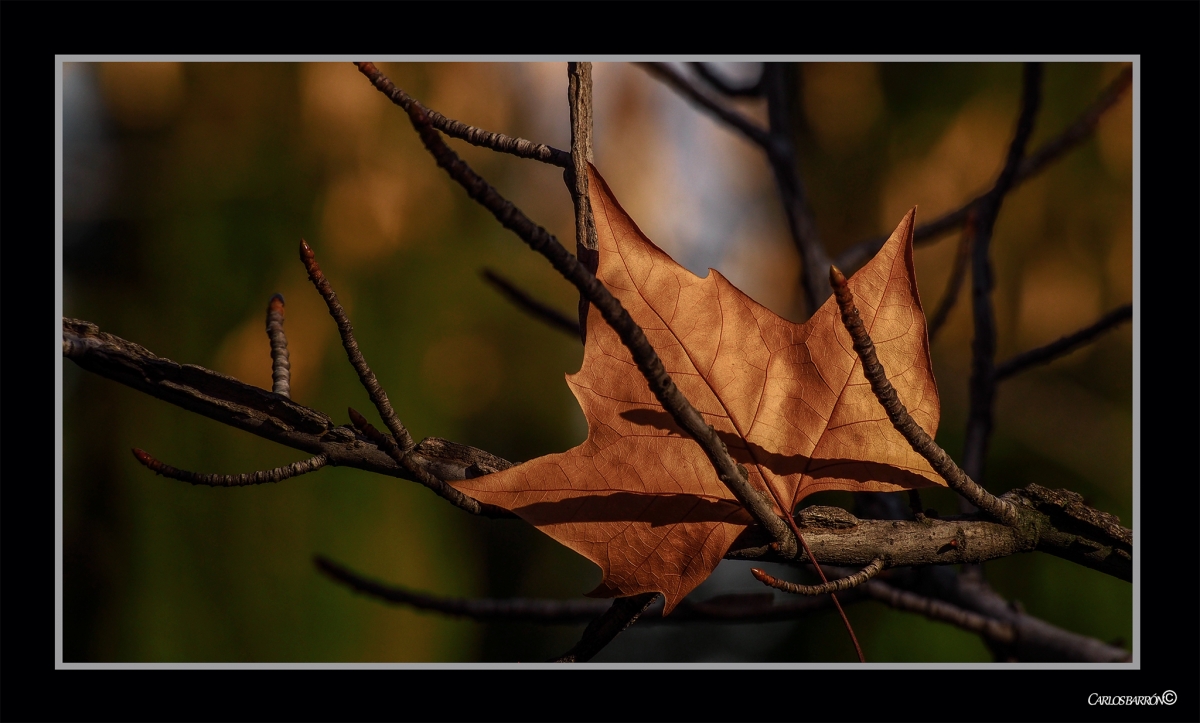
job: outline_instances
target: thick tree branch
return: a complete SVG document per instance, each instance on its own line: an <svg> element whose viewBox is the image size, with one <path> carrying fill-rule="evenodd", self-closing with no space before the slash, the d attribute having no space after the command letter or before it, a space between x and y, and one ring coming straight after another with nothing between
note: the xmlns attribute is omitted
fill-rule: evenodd
<svg viewBox="0 0 1200 723"><path fill-rule="evenodd" d="M973 518L929 520L925 522L861 520L838 508L812 507L800 510L795 519L815 555L825 564L862 567L880 556L892 567L973 563L1039 549L1130 581L1132 537L1113 517L1087 507L1068 491L1029 487L1009 494L1010 500L1041 514L1060 509L1043 523L1012 528ZM63 318L63 355L87 370L219 422L301 451L326 455L329 463L420 482L378 445L352 427L335 425L328 416L272 393L198 366L177 364L128 341L103 332L88 322ZM443 482L471 478L512 467L512 463L479 449L428 436L408 456L416 468ZM730 559L794 562L794 556L783 557L769 546L774 539L757 526L751 526L737 539L726 557ZM495 517L513 517L511 512L481 504L470 512Z"/></svg>
<svg viewBox="0 0 1200 723"><path fill-rule="evenodd" d="M576 338L580 338L580 327L579 322L549 305L534 298L507 279L490 269L484 269L482 273L483 277L513 303L527 313L553 327L569 334Z"/></svg>
<svg viewBox="0 0 1200 723"><path fill-rule="evenodd" d="M994 378L997 382L1024 371L1033 366L1048 363L1077 349L1124 322L1132 320L1132 304L1126 304L1111 311L1091 325L1043 346L1020 353L995 366Z"/></svg>
<svg viewBox="0 0 1200 723"><path fill-rule="evenodd" d="M793 535L782 518L773 511L771 503L750 484L730 455L714 429L708 425L674 383L641 329L611 292L546 230L532 221L480 177L445 144L425 116L422 105L411 98L405 109L427 148L441 167L466 190L470 197L492 213L503 226L511 230L529 246L546 257L561 275L576 286L620 337L656 397L680 427L698 442L714 466L719 479L760 524L764 526L780 544L785 554L794 555L799 548ZM370 63L360 63L359 68L381 92L393 98L393 84Z"/></svg>
<svg viewBox="0 0 1200 723"><path fill-rule="evenodd" d="M1112 108L1130 86L1132 81L1132 66L1126 68L1076 120L1057 136L1046 142L1023 159L1018 168L1014 184L1019 184L1041 172L1051 163L1078 145L1089 137L1106 111ZM943 234L960 227L966 222L970 211L987 193L972 199L962 206L918 227L914 233L914 242L920 244L935 240ZM887 240L888 234L883 234L858 243L839 254L835 264L851 274L872 258Z"/></svg>

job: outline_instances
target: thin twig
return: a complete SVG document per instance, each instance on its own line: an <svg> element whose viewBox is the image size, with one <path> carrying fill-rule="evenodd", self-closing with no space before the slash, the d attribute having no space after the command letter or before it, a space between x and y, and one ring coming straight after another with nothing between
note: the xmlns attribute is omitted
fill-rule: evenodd
<svg viewBox="0 0 1200 723"><path fill-rule="evenodd" d="M996 328L992 292L994 280L990 255L990 244L995 223L1004 199L1013 186L1040 104L1043 66L1039 63L1026 63L1024 67L1022 101L1015 132L1007 154L1005 164L993 187L978 203L972 252L972 305L974 325L971 373L969 381L969 406L963 456L963 466L967 474L977 480L983 480L984 463L994 421Z"/></svg>
<svg viewBox="0 0 1200 723"><path fill-rule="evenodd" d="M741 473L714 429L705 421L674 383L642 330L610 291L549 233L530 219L479 176L447 146L426 119L424 107L412 100L405 109L427 148L441 167L466 190L471 198L489 210L503 226L511 230L529 246L546 257L557 271L578 288L621 338L655 396L680 427L698 442L715 467L719 479L780 545L784 555L794 555L798 549L796 540L784 521ZM360 70L383 94L393 97L393 84L370 63L359 63Z"/></svg>
<svg viewBox="0 0 1200 723"><path fill-rule="evenodd" d="M950 457L912 418L898 396L877 356L874 345L855 307L853 295L843 274L835 267L830 268L830 281L841 312L842 321L853 341L853 346L861 361L864 375L893 425L904 437L916 452L928 461L934 470L945 479L949 486L984 512L1007 525L1015 525L1019 514L1012 503L993 496L973 481Z"/></svg>
<svg viewBox="0 0 1200 723"><path fill-rule="evenodd" d="M1126 304L1109 312L1091 325L1043 346L1020 353L995 366L994 378L997 382L1024 371L1033 366L1047 363L1065 355L1088 343L1122 323L1132 319L1132 304Z"/></svg>
<svg viewBox="0 0 1200 723"><path fill-rule="evenodd" d="M233 475L198 473L179 469L159 461L143 450L134 447L131 452L139 462L159 475L197 485L217 487L235 487L274 483L321 469L329 461L325 455L319 455L278 468Z"/></svg>
<svg viewBox="0 0 1200 723"><path fill-rule="evenodd" d="M1014 184L1019 184L1039 173L1052 162L1077 146L1093 132L1106 111L1112 108L1132 83L1132 66L1125 69L1077 119L1057 136L1047 141L1022 160L1018 168ZM921 244L935 240L943 234L961 226L966 222L969 212L984 195L980 195L967 202L962 206L916 228L914 232L914 243ZM845 271L852 273L868 261L886 242L888 235L884 234L860 242L842 252L835 263Z"/></svg>
<svg viewBox="0 0 1200 723"><path fill-rule="evenodd" d="M330 313L337 325L341 339L349 360L359 377L370 398L387 426L397 441L401 452L406 453L416 446L410 434L397 417L384 391L361 353L353 334L353 329L334 291L318 265L313 250L302 238L300 246L300 258L306 269L312 282L327 304Z"/></svg>
<svg viewBox="0 0 1200 723"><path fill-rule="evenodd" d="M490 269L485 268L482 272L484 279L498 289L502 294L525 312L555 328L570 334L577 339L580 335L580 326L578 321L550 306L534 298L507 279Z"/></svg>
<svg viewBox="0 0 1200 723"><path fill-rule="evenodd" d="M632 625L659 595L656 591L614 599L610 607L587 626L579 642L568 651L551 662L560 662L569 663L589 661L619 634Z"/></svg>
<svg viewBox="0 0 1200 723"><path fill-rule="evenodd" d="M278 293L272 296L268 306L266 321L266 330L270 341L272 362L273 392L290 398L290 370L289 355L286 335L283 328L285 313L285 305L283 296Z"/></svg>
<svg viewBox="0 0 1200 723"><path fill-rule="evenodd" d="M760 72L758 79L751 85L743 87L734 87L710 69L707 63L701 62L692 62L688 64L712 87L728 97L761 97L763 93L763 73Z"/></svg>
<svg viewBox="0 0 1200 723"><path fill-rule="evenodd" d="M434 127L450 136L467 142L473 145L524 158L539 161L569 170L572 166L571 154L556 148L517 137L511 137L501 133L491 132L446 117L434 110L425 109L427 118ZM414 100L402 90L394 86L394 95L387 96L394 103L403 107Z"/></svg>
<svg viewBox="0 0 1200 723"><path fill-rule="evenodd" d="M884 568L884 562L882 558L876 558L868 566L853 574L818 585L805 585L793 583L775 578L759 568L751 568L751 574L761 582L771 587L791 593L810 596L822 595L853 588L872 578Z"/></svg>
<svg viewBox="0 0 1200 723"><path fill-rule="evenodd" d="M576 226L576 256L591 273L596 274L599 260L598 239L588 190L588 165L594 161L592 141L593 120L591 63L583 62L568 63L568 89L572 142L571 148L572 170L564 173L573 203ZM581 294L578 301L578 314L577 333L582 342L586 343L588 300Z"/></svg>
<svg viewBox="0 0 1200 723"><path fill-rule="evenodd" d="M945 291L934 314L930 318L928 324L928 338L931 345L946 321L957 300L964 281L971 256L972 240L975 229L975 215L973 211L969 215L963 229L950 277L947 282Z"/></svg>

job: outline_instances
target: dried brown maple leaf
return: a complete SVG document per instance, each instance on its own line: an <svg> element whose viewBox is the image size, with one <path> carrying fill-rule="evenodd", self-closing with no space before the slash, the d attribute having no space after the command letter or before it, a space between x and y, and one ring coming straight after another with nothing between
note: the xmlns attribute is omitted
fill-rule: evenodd
<svg viewBox="0 0 1200 723"><path fill-rule="evenodd" d="M598 276L641 326L678 387L721 435L732 457L747 468L751 484L787 504L789 514L803 497L821 490L892 491L945 483L894 429L870 389L832 297L803 325L787 321L749 298L714 270L701 279L679 265L643 235L594 168L590 172L590 194L599 240ZM735 539L753 520L720 481L700 445L681 431L653 395L625 346L598 313L589 313L582 369L566 379L587 417L590 435L579 447L538 458L502 472L454 483L455 487L479 501L501 506L602 567L603 580L590 596L607 597L661 591L668 612L713 571ZM911 252L915 209L908 213L876 257L849 280L857 305L891 381L915 420L933 436L941 410L929 358L925 319L915 285Z"/></svg>

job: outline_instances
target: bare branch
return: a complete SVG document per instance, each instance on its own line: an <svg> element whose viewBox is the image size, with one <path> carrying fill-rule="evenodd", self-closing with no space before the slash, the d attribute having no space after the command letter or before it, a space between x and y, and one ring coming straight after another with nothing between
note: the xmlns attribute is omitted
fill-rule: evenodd
<svg viewBox="0 0 1200 723"><path fill-rule="evenodd" d="M1010 526L1018 522L1017 512L1012 503L996 498L973 481L950 457L911 417L897 395L876 355L873 343L861 320L851 291L843 274L835 267L831 267L830 279L841 313L843 323L853 339L854 348L862 362L863 372L893 425L905 438L916 452L928 461L935 471L945 479L951 488L992 517Z"/></svg>
<svg viewBox="0 0 1200 723"><path fill-rule="evenodd" d="M990 254L990 244L996 219L1004 199L1013 186L1040 105L1041 95L1042 67L1041 63L1026 63L1024 67L1022 104L1015 132L1007 154L1005 165L992 189L980 200L975 209L977 216L972 252L972 304L974 324L974 337L972 343L972 368L969 384L969 408L963 456L963 466L967 474L978 480L983 480L984 464L993 424L993 407L995 395L994 369L996 345L995 317L992 298L993 276Z"/></svg>
<svg viewBox="0 0 1200 723"><path fill-rule="evenodd" d="M980 576L967 574L959 575L948 569L929 569L940 581L938 597L962 608L1011 625L1015 634L1011 646L992 646L1002 660L1029 662L1081 661L1086 662L1129 662L1131 654L1122 648L1059 628L1021 611L1019 606L998 595Z"/></svg>
<svg viewBox="0 0 1200 723"><path fill-rule="evenodd" d="M306 241L301 240L300 249L300 258L306 269L312 282L327 304L330 313L337 325L348 359L358 375L371 400L395 438L401 452L406 453L415 446L413 439L396 415L387 396L361 353L353 334L353 329L334 291L318 265L313 251Z"/></svg>
<svg viewBox="0 0 1200 723"><path fill-rule="evenodd" d="M272 362L273 392L290 398L290 372L289 355L286 335L283 329L285 307L283 295L275 294L271 299L268 306L266 321L266 330L270 341Z"/></svg>
<svg viewBox="0 0 1200 723"><path fill-rule="evenodd" d="M1046 142L1022 160L1018 168L1014 184L1019 184L1041 172L1051 163L1080 144L1093 132L1106 111L1112 108L1132 83L1132 66L1126 68L1076 120L1057 136ZM914 233L914 243L921 244L935 240L945 233L961 226L966 222L970 210L982 199L983 195L972 199L962 206L918 227ZM840 268L852 273L868 261L886 242L888 235L884 234L863 241L847 249L838 256L836 263Z"/></svg>
<svg viewBox="0 0 1200 723"><path fill-rule="evenodd" d="M426 116L434 127L450 136L467 142L473 145L524 158L539 161L566 169L572 168L571 154L565 151L517 137L511 137L504 134L486 131L457 120L449 119L436 111L425 108ZM393 86L394 94L387 95L393 103L402 107L414 100L402 90Z"/></svg>
<svg viewBox="0 0 1200 723"><path fill-rule="evenodd" d="M1072 352L1122 323L1132 319L1132 304L1126 304L1109 312L1091 325L1043 346L1020 353L997 365L994 372L994 378L997 382L1024 371L1033 366L1047 363Z"/></svg>
<svg viewBox="0 0 1200 723"><path fill-rule="evenodd" d="M484 269L482 273L483 277L506 297L525 312L555 328L568 333L577 338L581 335L579 322L554 308L532 297L507 279L490 269Z"/></svg>
<svg viewBox="0 0 1200 723"><path fill-rule="evenodd" d="M931 345L936 336L946 321L958 298L971 257L972 240L976 224L973 211L964 226L951 273L944 293L938 307L929 320L927 330L929 341Z"/></svg>
<svg viewBox="0 0 1200 723"><path fill-rule="evenodd" d="M1113 107L1131 86L1133 77L1133 67L1129 65L1113 80L1090 106L1070 125L1054 138L1044 143L1021 161L1017 174L1017 183L1038 173L1050 163L1077 146L1093 133L1104 113Z"/></svg>
<svg viewBox="0 0 1200 723"><path fill-rule="evenodd" d="M876 578L843 593L847 604L872 598L896 609L916 613L979 635L991 644L1011 651L1023 660L1120 661L1129 658L1125 650L1061 629L1018 611L983 584L966 580L959 584L950 570L946 571L957 587L944 591L954 602L922 595ZM542 624L578 624L591 621L612 607L608 601L595 600L495 599L448 598L416 592L367 578L319 555L313 559L320 572L358 592L384 601L446 615L480 621L524 622ZM823 596L776 602L770 594L730 594L703 601L682 600L670 616L662 617L662 603L655 601L640 617L641 624L705 622L752 623L792 620L831 608L832 599Z"/></svg>
<svg viewBox="0 0 1200 723"><path fill-rule="evenodd" d="M89 322L63 318L63 354L83 368L157 398L225 424L284 445L328 458L327 464L352 467L431 485L430 480L446 481L470 478L509 468L513 464L488 452L434 437L426 438L404 457L411 468L400 465L388 453L347 426L337 426L328 415L230 377L193 365L183 365L157 356L138 345L102 331ZM465 497L459 507L473 514L511 518L512 512Z"/></svg>
<svg viewBox="0 0 1200 723"><path fill-rule="evenodd" d="M761 97L763 93L763 75L760 71L759 78L751 85L743 87L734 87L710 69L709 64L702 62L693 62L688 64L712 87L728 97Z"/></svg>
<svg viewBox="0 0 1200 723"><path fill-rule="evenodd" d="M751 572L756 579L771 587L791 593L809 596L816 596L850 589L870 579L880 572L884 566L883 558L876 558L871 563L861 570L853 574L818 585L803 585L780 580L757 568L753 568Z"/></svg>
<svg viewBox="0 0 1200 723"><path fill-rule="evenodd" d="M135 448L131 451L138 461L159 475L197 485L220 487L234 487L273 483L318 470L328 462L326 455L319 455L278 468L233 475L198 473L177 469L156 459L141 449Z"/></svg>
<svg viewBox="0 0 1200 723"><path fill-rule="evenodd" d="M626 597L617 597L606 611L592 621L585 630L579 642L568 651L551 662L588 662L619 634L632 625L660 594L652 592Z"/></svg>
<svg viewBox="0 0 1200 723"><path fill-rule="evenodd" d="M405 109L426 146L440 166L465 189L471 198L489 210L503 226L517 234L527 245L547 258L555 269L578 288L620 337L656 397L680 427L698 442L714 466L720 480L740 502L779 542L785 554L796 554L797 543L787 525L771 508L771 504L754 489L733 460L715 430L707 424L671 379L644 333L611 292L546 230L533 222L478 175L447 146L425 118L423 106L412 100ZM370 63L360 63L360 69L380 91L391 97L392 83Z"/></svg>

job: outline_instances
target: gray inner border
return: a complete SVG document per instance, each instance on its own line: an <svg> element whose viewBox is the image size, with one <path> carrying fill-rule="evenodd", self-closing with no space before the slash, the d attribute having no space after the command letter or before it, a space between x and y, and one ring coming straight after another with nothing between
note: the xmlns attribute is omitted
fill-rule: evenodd
<svg viewBox="0 0 1200 723"><path fill-rule="evenodd" d="M513 669L727 669L883 669L976 670L1141 669L1141 547L1133 546L1133 658L1131 663L825 663L585 663L566 666L549 663L67 663L63 659L63 362L61 350L63 299L63 64L70 62L353 62L363 57L347 55L56 55L55 60L55 318L60 320L55 330L55 669L79 670L102 669ZM885 55L603 55L565 56L529 54L507 55L386 55L373 58L374 62L559 62L576 61L609 62L659 61L758 62L1128 62L1133 64L1132 100L1133 104L1133 311L1132 328L1133 346L1132 445L1133 515L1132 528L1136 536L1141 527L1141 264L1141 184L1140 55Z"/></svg>

